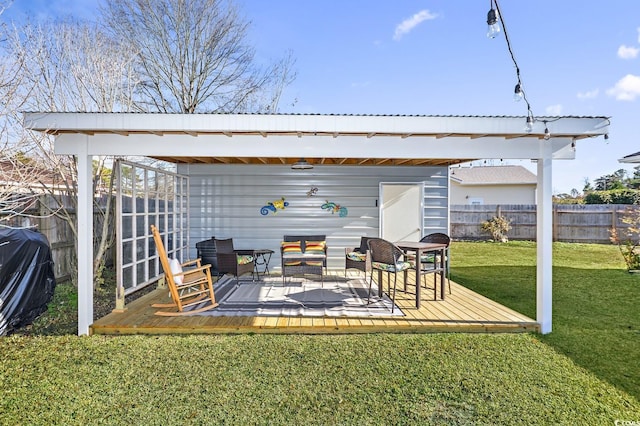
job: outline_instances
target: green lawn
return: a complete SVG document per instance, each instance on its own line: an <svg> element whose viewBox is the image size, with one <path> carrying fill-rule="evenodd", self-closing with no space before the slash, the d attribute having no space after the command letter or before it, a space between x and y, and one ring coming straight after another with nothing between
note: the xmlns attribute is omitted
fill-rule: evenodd
<svg viewBox="0 0 640 426"><path fill-rule="evenodd" d="M622 258L616 246L588 244L554 243L553 298L553 333L539 337L542 341L599 377L640 399L640 276L627 273ZM533 318L536 316L536 297L535 268L536 249L535 242L513 242L502 244L455 242L452 247L453 279L472 289Z"/></svg>
<svg viewBox="0 0 640 426"><path fill-rule="evenodd" d="M640 421L638 369L640 348L638 315L640 278L625 273L618 253L611 246L556 244L554 278L554 331L550 335L518 334L444 334L410 335L378 334L346 336L291 336L283 335L78 337L71 335L31 335L0 338L0 424L297 424L564 424L613 425L615 420ZM516 242L506 244L456 243L451 247L454 279L535 318L535 244ZM50 328L56 321L40 320L48 324L43 334L56 334ZM71 305L65 292L64 305ZM62 315L63 309L55 309L55 315Z"/></svg>
<svg viewBox="0 0 640 426"><path fill-rule="evenodd" d="M139 336L115 337L11 337L3 339L0 361L0 423L7 424L281 424L611 424L617 419L638 419L640 404L630 396L594 376L531 335L469 335L461 334L405 335L380 334L361 336L280 336L262 335L162 337Z"/></svg>

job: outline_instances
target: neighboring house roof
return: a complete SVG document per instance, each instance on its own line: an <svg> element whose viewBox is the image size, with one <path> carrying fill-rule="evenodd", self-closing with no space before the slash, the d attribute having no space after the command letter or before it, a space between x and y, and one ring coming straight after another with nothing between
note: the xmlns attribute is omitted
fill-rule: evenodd
<svg viewBox="0 0 640 426"><path fill-rule="evenodd" d="M618 160L619 162L624 163L640 163L640 152L636 152L636 153L631 154L624 157Z"/></svg>
<svg viewBox="0 0 640 426"><path fill-rule="evenodd" d="M451 179L455 182L461 185L510 185L537 184L537 179L536 175L524 167L516 165L514 166L509 165L507 166L491 166L469 167L452 168L451 175Z"/></svg>
<svg viewBox="0 0 640 426"><path fill-rule="evenodd" d="M25 190L36 192L45 192L44 187L54 190L65 189L64 182L55 171L46 170L38 166L8 161L0 161L0 187L8 188L12 188L18 192Z"/></svg>

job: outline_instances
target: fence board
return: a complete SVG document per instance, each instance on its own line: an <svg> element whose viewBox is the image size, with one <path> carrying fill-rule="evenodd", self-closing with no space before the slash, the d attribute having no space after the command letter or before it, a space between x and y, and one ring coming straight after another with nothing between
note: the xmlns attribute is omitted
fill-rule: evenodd
<svg viewBox="0 0 640 426"><path fill-rule="evenodd" d="M18 228L32 228L36 229L44 235L47 239L51 248L55 277L58 282L70 279L75 273L76 268L75 251L75 237L71 228L65 220L55 216L50 216L46 215L46 210L41 204L46 203L53 208L54 205L51 199L46 195L42 195L39 199L38 205L42 207L28 210L24 212L25 216L16 216L9 219L4 219L3 215L0 215L0 222L5 225ZM94 215L94 231L97 232L101 229L102 225L103 216L100 212L96 211ZM107 255L107 264L113 264L114 251L113 247ZM70 212L71 217L75 218L75 210L71 207L71 203L67 203L66 209Z"/></svg>
<svg viewBox="0 0 640 426"><path fill-rule="evenodd" d="M553 208L553 241L592 243L609 243L610 230L615 226L621 235L626 235L628 226L621 221L626 208L640 208L640 206L618 205L571 205L555 204ZM451 205L451 238L473 240L490 238L489 234L481 230L481 223L495 216L501 215L510 220L512 228L507 234L508 238L514 240L536 240L536 205Z"/></svg>

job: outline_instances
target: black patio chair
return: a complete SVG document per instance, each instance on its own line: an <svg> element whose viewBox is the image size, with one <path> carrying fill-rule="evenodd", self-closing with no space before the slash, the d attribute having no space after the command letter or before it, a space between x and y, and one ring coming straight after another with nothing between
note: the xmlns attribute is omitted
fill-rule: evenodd
<svg viewBox="0 0 640 426"><path fill-rule="evenodd" d="M373 278L373 270L379 271L379 277L381 277L381 272L387 272L389 291L391 286L390 279L390 274L394 273L394 287L392 299L392 313L394 312L397 277L397 272L403 272L410 268L410 263L405 261L403 251L394 244L386 240L378 238L372 238L368 240L368 246L371 259L371 271L368 296L367 302L369 304ZM379 279L379 289L382 290L382 279Z"/></svg>
<svg viewBox="0 0 640 426"><path fill-rule="evenodd" d="M371 260L368 251L368 241L371 237L361 237L360 246L355 248L349 247L345 248L345 277L348 269L356 269L364 272L366 281L366 274L371 268Z"/></svg>
<svg viewBox="0 0 640 426"><path fill-rule="evenodd" d="M434 233L424 236L419 242L446 244L446 247L443 253L445 257L445 272L447 279L449 290L449 294L451 294L449 258L449 248L451 240L449 236L443 233ZM430 273L438 270L440 261L436 255L432 253L428 253L422 256L421 261L421 268L423 273ZM434 274L434 286L437 275L438 274ZM426 274L422 276L425 277L425 287L426 285Z"/></svg>

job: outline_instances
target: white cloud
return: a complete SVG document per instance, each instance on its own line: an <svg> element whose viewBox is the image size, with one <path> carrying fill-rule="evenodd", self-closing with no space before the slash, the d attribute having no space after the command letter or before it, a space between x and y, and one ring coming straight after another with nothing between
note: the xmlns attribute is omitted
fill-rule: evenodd
<svg viewBox="0 0 640 426"><path fill-rule="evenodd" d="M594 90L583 92L578 92L577 97L582 100L587 99L593 99L597 97L599 93L599 89L594 89Z"/></svg>
<svg viewBox="0 0 640 426"><path fill-rule="evenodd" d="M551 115L561 115L562 111L563 108L561 104L557 104L555 105L551 105L546 107L545 110L546 114Z"/></svg>
<svg viewBox="0 0 640 426"><path fill-rule="evenodd" d="M628 74L617 82L614 87L607 90L607 94L610 96L615 97L616 100L627 101L634 101L636 97L640 96L640 76Z"/></svg>
<svg viewBox="0 0 640 426"><path fill-rule="evenodd" d="M640 48L630 47L632 46L621 45L618 49L617 54L619 58L624 59L633 59L637 57L640 52Z"/></svg>
<svg viewBox="0 0 640 426"><path fill-rule="evenodd" d="M396 27L393 39L397 41L401 39L403 35L408 33L421 23L426 20L432 20L438 17L438 14L432 13L425 9L420 11L402 22Z"/></svg>

